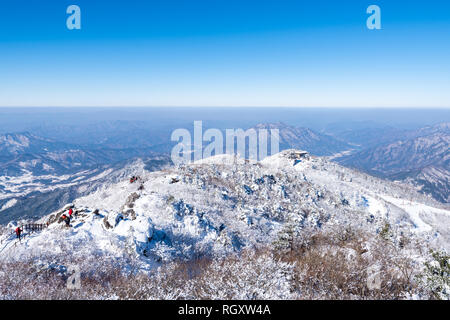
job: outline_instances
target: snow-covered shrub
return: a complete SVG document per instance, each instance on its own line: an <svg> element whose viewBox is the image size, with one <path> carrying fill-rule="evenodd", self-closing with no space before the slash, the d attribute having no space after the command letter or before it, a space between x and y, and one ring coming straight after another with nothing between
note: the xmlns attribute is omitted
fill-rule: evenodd
<svg viewBox="0 0 450 320"><path fill-rule="evenodd" d="M197 294L196 298L205 299L226 299L237 300L270 299L292 299L296 297L291 288L294 268L294 264L289 262L285 262L275 256L272 252L266 251L259 252L251 251L245 251L238 255L224 259L212 261L202 273L194 281L193 287L195 288Z"/></svg>
<svg viewBox="0 0 450 320"><path fill-rule="evenodd" d="M450 300L450 256L444 252L432 251L431 254L432 260L425 262L425 268L423 272L418 277L419 283L424 288L426 293L433 299L444 300Z"/></svg>
<svg viewBox="0 0 450 320"><path fill-rule="evenodd" d="M359 230L344 229L339 232L335 230L312 232L309 241L295 241L303 244L295 250L288 253L286 260L295 263L295 270L294 279L292 284L295 291L300 299L397 299L406 298L413 288L412 277L412 271L414 270L413 259L405 252L387 249L386 244L380 241L376 242ZM378 270L377 276L378 288L370 285L372 268Z"/></svg>

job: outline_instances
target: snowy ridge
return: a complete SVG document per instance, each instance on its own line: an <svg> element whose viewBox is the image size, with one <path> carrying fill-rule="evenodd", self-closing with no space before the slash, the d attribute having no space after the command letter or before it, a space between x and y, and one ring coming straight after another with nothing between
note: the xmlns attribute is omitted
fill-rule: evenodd
<svg viewBox="0 0 450 320"><path fill-rule="evenodd" d="M19 257L36 257L67 252L80 257L99 254L119 259L131 255L139 256L143 268L151 268L165 261L202 256L221 256L247 248L276 243L284 229L291 226L298 234L307 229L334 228L340 230L349 225L354 225L375 233L379 232L380 226L387 222L427 246L450 249L450 211L441 204L416 192L412 187L372 177L366 174L340 166L323 158L311 156L303 151L287 150L258 162L252 162L230 155L220 155L187 165L155 172L147 172L139 165L135 174L140 178L134 184L126 180L113 184L105 184L92 193L73 202L76 215L68 229L58 220L64 209L39 219L39 223L50 224L43 232L27 235L21 243L16 243L10 233L18 223L9 223L8 232L0 236L0 260L13 260Z"/></svg>

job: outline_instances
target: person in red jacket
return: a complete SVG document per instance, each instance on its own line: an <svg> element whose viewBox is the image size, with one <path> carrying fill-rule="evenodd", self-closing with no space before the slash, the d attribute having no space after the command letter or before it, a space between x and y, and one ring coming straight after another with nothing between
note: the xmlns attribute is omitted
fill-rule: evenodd
<svg viewBox="0 0 450 320"><path fill-rule="evenodd" d="M15 230L16 235L19 240L20 242L21 240L21 234L23 230L19 227L18 226Z"/></svg>
<svg viewBox="0 0 450 320"><path fill-rule="evenodd" d="M70 217L64 214L61 217L62 221L63 221L66 223L66 227L70 227L70 223L71 219Z"/></svg>
<svg viewBox="0 0 450 320"><path fill-rule="evenodd" d="M68 212L69 217L71 218L73 213L73 211L71 207Z"/></svg>

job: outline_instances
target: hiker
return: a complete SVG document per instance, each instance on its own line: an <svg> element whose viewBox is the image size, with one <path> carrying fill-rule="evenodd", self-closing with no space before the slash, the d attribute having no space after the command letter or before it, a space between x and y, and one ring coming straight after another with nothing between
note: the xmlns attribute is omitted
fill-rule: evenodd
<svg viewBox="0 0 450 320"><path fill-rule="evenodd" d="M71 218L70 217L66 217L66 218L65 222L67 227L70 227Z"/></svg>
<svg viewBox="0 0 450 320"><path fill-rule="evenodd" d="M69 217L71 218L73 213L73 209L71 207L68 212Z"/></svg>
<svg viewBox="0 0 450 320"><path fill-rule="evenodd" d="M97 209L96 208L94 212L93 212L95 216L99 216L100 214L99 215L99 210Z"/></svg>
<svg viewBox="0 0 450 320"><path fill-rule="evenodd" d="M21 234L23 230L19 227L18 226L15 230L16 235L19 240L20 242L21 240Z"/></svg>
<svg viewBox="0 0 450 320"><path fill-rule="evenodd" d="M64 222L65 222L67 227L70 227L70 217L69 217L64 214L61 216L61 217Z"/></svg>

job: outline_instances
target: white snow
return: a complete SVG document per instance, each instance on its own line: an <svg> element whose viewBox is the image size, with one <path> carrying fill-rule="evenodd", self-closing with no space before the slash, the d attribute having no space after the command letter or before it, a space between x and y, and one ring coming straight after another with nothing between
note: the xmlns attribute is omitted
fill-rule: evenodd
<svg viewBox="0 0 450 320"><path fill-rule="evenodd" d="M420 232L431 232L434 228L429 224L427 224L424 220L428 216L439 214L450 216L450 211L431 207L427 205L408 200L395 198L391 196L384 195L382 198L389 202L406 211L409 215L415 226L415 231Z"/></svg>
<svg viewBox="0 0 450 320"><path fill-rule="evenodd" d="M0 208L0 212L12 207L18 203L17 199L12 199L8 201Z"/></svg>
<svg viewBox="0 0 450 320"><path fill-rule="evenodd" d="M49 255L64 252L81 256L97 253L120 258L129 254L141 256L144 264L152 266L162 261L168 261L176 257L191 257L201 252L219 256L245 248L275 242L287 224L294 224L299 233L304 227L320 228L326 225L344 225L349 223L366 228L374 232L377 228L376 222L370 223L366 221L371 214L377 219L390 219L391 223L404 222L401 227L415 232L417 237L430 245L436 243L450 247L449 230L438 224L445 217L450 217L450 211L434 207L434 203L429 203L411 188L371 177L362 173L345 168L321 158L312 157L303 159L298 163L288 157L289 151L269 157L258 163L246 161L230 155L220 155L184 166L151 173L143 171L143 164L134 167L142 179L131 185L127 177L120 183L107 183L93 193L74 201L75 209L83 211L72 221L72 228L68 229L61 224L53 223L43 232L26 236L23 243L13 248L6 246L0 254L0 259L13 259L16 255L32 256ZM32 177L22 177L21 183L6 177L0 177L0 182L11 190L23 184L32 184ZM112 174L110 170L98 174L96 178ZM436 237L426 237L421 234L438 233ZM8 235L2 235L2 241L9 244ZM100 216L93 215L95 209L99 210ZM415 201L405 200L413 195ZM40 221L45 223L49 217L44 217ZM41 187L49 191L51 186Z"/></svg>

